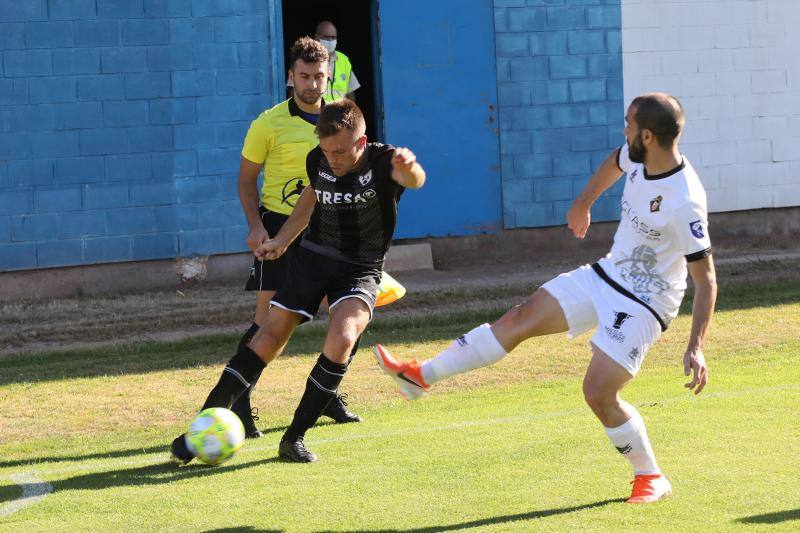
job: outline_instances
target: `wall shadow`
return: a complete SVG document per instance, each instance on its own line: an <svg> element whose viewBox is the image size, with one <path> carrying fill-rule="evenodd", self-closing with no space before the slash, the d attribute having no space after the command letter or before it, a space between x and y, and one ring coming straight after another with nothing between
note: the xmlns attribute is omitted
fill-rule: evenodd
<svg viewBox="0 0 800 533"><path fill-rule="evenodd" d="M239 338L236 334L194 338L179 342L149 342L88 350L78 350L39 354L23 354L0 357L0 386L21 383L33 383L113 375L143 374L171 370L194 368L200 365L219 365L220 372L225 363L234 353ZM429 310L402 316L378 317L365 332L359 356L364 356L367 348L377 342L391 344L439 341L453 339L477 324L494 321L507 311L507 306L436 313ZM717 311L724 311L771 307L800 302L800 279L777 282L749 284L743 283L728 287L721 285L717 306ZM290 341L286 351L281 357L290 357L319 353L324 335L322 327L300 327ZM680 314L688 314L691 308L691 290L684 299ZM209 388L215 376L210 376Z"/></svg>

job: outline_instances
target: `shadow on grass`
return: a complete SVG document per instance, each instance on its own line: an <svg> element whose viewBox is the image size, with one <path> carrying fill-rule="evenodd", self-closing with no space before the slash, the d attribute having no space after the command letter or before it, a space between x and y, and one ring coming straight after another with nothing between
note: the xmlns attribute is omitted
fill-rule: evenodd
<svg viewBox="0 0 800 533"><path fill-rule="evenodd" d="M266 464L285 461L277 456L241 463L230 463L218 466L195 464L181 467L169 462L145 466L82 474L60 480L50 482L54 492L73 490L98 490L117 487L161 485L189 479L203 478L242 470ZM24 491L27 487L24 483L19 486Z"/></svg>
<svg viewBox="0 0 800 533"><path fill-rule="evenodd" d="M218 529L205 529L200 533L250 533L248 532L257 533L283 533L286 529L259 529L252 526L236 526L232 527L225 527Z"/></svg>
<svg viewBox="0 0 800 533"><path fill-rule="evenodd" d="M458 523L446 525L433 526L404 529L380 529L356 530L362 533L432 533L452 531L471 528L477 528L512 522L532 520L558 515L571 513L593 508L601 507L616 503L622 503L626 499L618 498L569 507L541 510L524 513L506 515ZM324 530L317 533L333 533L333 530Z"/></svg>
<svg viewBox="0 0 800 533"><path fill-rule="evenodd" d="M787 521L795 521L800 520L800 508L796 509L749 516L738 519L737 522L748 524L775 524Z"/></svg>
<svg viewBox="0 0 800 533"><path fill-rule="evenodd" d="M45 456L9 461L0 461L0 468L6 468L24 466L39 466L45 464L68 462L74 462L97 459L114 459L161 453L168 454L170 449L169 445L133 448L108 452L79 455ZM261 428L262 432L265 436L278 433L282 433L289 427L286 425ZM315 427L334 425L336 422L324 420L317 423Z"/></svg>
<svg viewBox="0 0 800 533"><path fill-rule="evenodd" d="M19 460L7 461L0 461L0 468L4 468L22 466L31 466L52 463L73 462L96 459L108 459L123 458L156 453L169 453L170 445L134 448L109 452L95 453L80 455L46 456Z"/></svg>
<svg viewBox="0 0 800 533"><path fill-rule="evenodd" d="M238 333L202 337L197 337L178 342L148 342L94 349L7 356L0 358L0 386L92 377L150 373L178 369L186 369L204 365L219 365L219 371L233 354L239 339ZM482 322L492 322L501 316L508 308L495 307L486 309L471 309L453 312L434 313L426 312L407 316L379 317L364 333L362 357L366 348L376 343L418 343L453 339ZM740 283L727 286L722 284L716 308L724 311L800 303L800 280L790 280L770 283ZM289 357L305 354L319 354L325 332L322 327L312 324L300 328L295 332L283 357ZM688 291L681 308L681 314L689 313L693 296ZM216 376L210 375L209 388Z"/></svg>

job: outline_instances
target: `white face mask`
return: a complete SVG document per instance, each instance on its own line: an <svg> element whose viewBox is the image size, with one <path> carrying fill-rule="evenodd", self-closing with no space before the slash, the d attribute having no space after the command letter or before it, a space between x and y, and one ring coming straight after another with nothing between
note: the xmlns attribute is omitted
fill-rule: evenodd
<svg viewBox="0 0 800 533"><path fill-rule="evenodd" d="M336 48L337 44L337 40L327 40L321 39L320 42L325 48L328 52L329 54L334 52Z"/></svg>

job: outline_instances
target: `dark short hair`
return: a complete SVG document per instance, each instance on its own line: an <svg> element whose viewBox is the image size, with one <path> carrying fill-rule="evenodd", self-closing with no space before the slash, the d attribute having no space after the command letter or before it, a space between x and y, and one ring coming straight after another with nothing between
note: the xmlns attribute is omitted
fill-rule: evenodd
<svg viewBox="0 0 800 533"><path fill-rule="evenodd" d="M665 93L649 93L636 97L630 105L635 108L634 118L640 131L646 129L651 131L655 136L660 146L666 149L672 147L676 139L681 132L685 122L683 107L675 97Z"/></svg>
<svg viewBox="0 0 800 533"><path fill-rule="evenodd" d="M325 138L335 135L343 130L348 130L354 132L363 134L366 128L364 117L359 107L352 100L344 99L324 106L317 121L315 131L319 138Z"/></svg>
<svg viewBox="0 0 800 533"><path fill-rule="evenodd" d="M329 59L329 54L322 44L310 37L305 36L297 39L293 44L290 50L290 68L294 68L298 58L306 63L312 63L327 62Z"/></svg>

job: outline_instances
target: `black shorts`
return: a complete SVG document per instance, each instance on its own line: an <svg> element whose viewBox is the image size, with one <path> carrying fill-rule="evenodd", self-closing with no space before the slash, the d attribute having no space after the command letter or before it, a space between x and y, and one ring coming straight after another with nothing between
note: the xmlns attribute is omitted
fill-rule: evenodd
<svg viewBox="0 0 800 533"><path fill-rule="evenodd" d="M298 237L289 247L284 255L278 259L262 261L255 258L244 290L253 291L274 291L278 289L284 276L290 255L294 252L300 239ZM272 212L259 205L259 211L263 225L270 238L275 236L288 218L287 215Z"/></svg>
<svg viewBox="0 0 800 533"><path fill-rule="evenodd" d="M303 317L303 322L313 319L323 298L327 296L330 310L347 298L358 298L366 303L372 316L382 272L382 265L368 266L354 264L327 257L298 245L290 259L289 266L281 286L271 301L271 305L299 314Z"/></svg>

